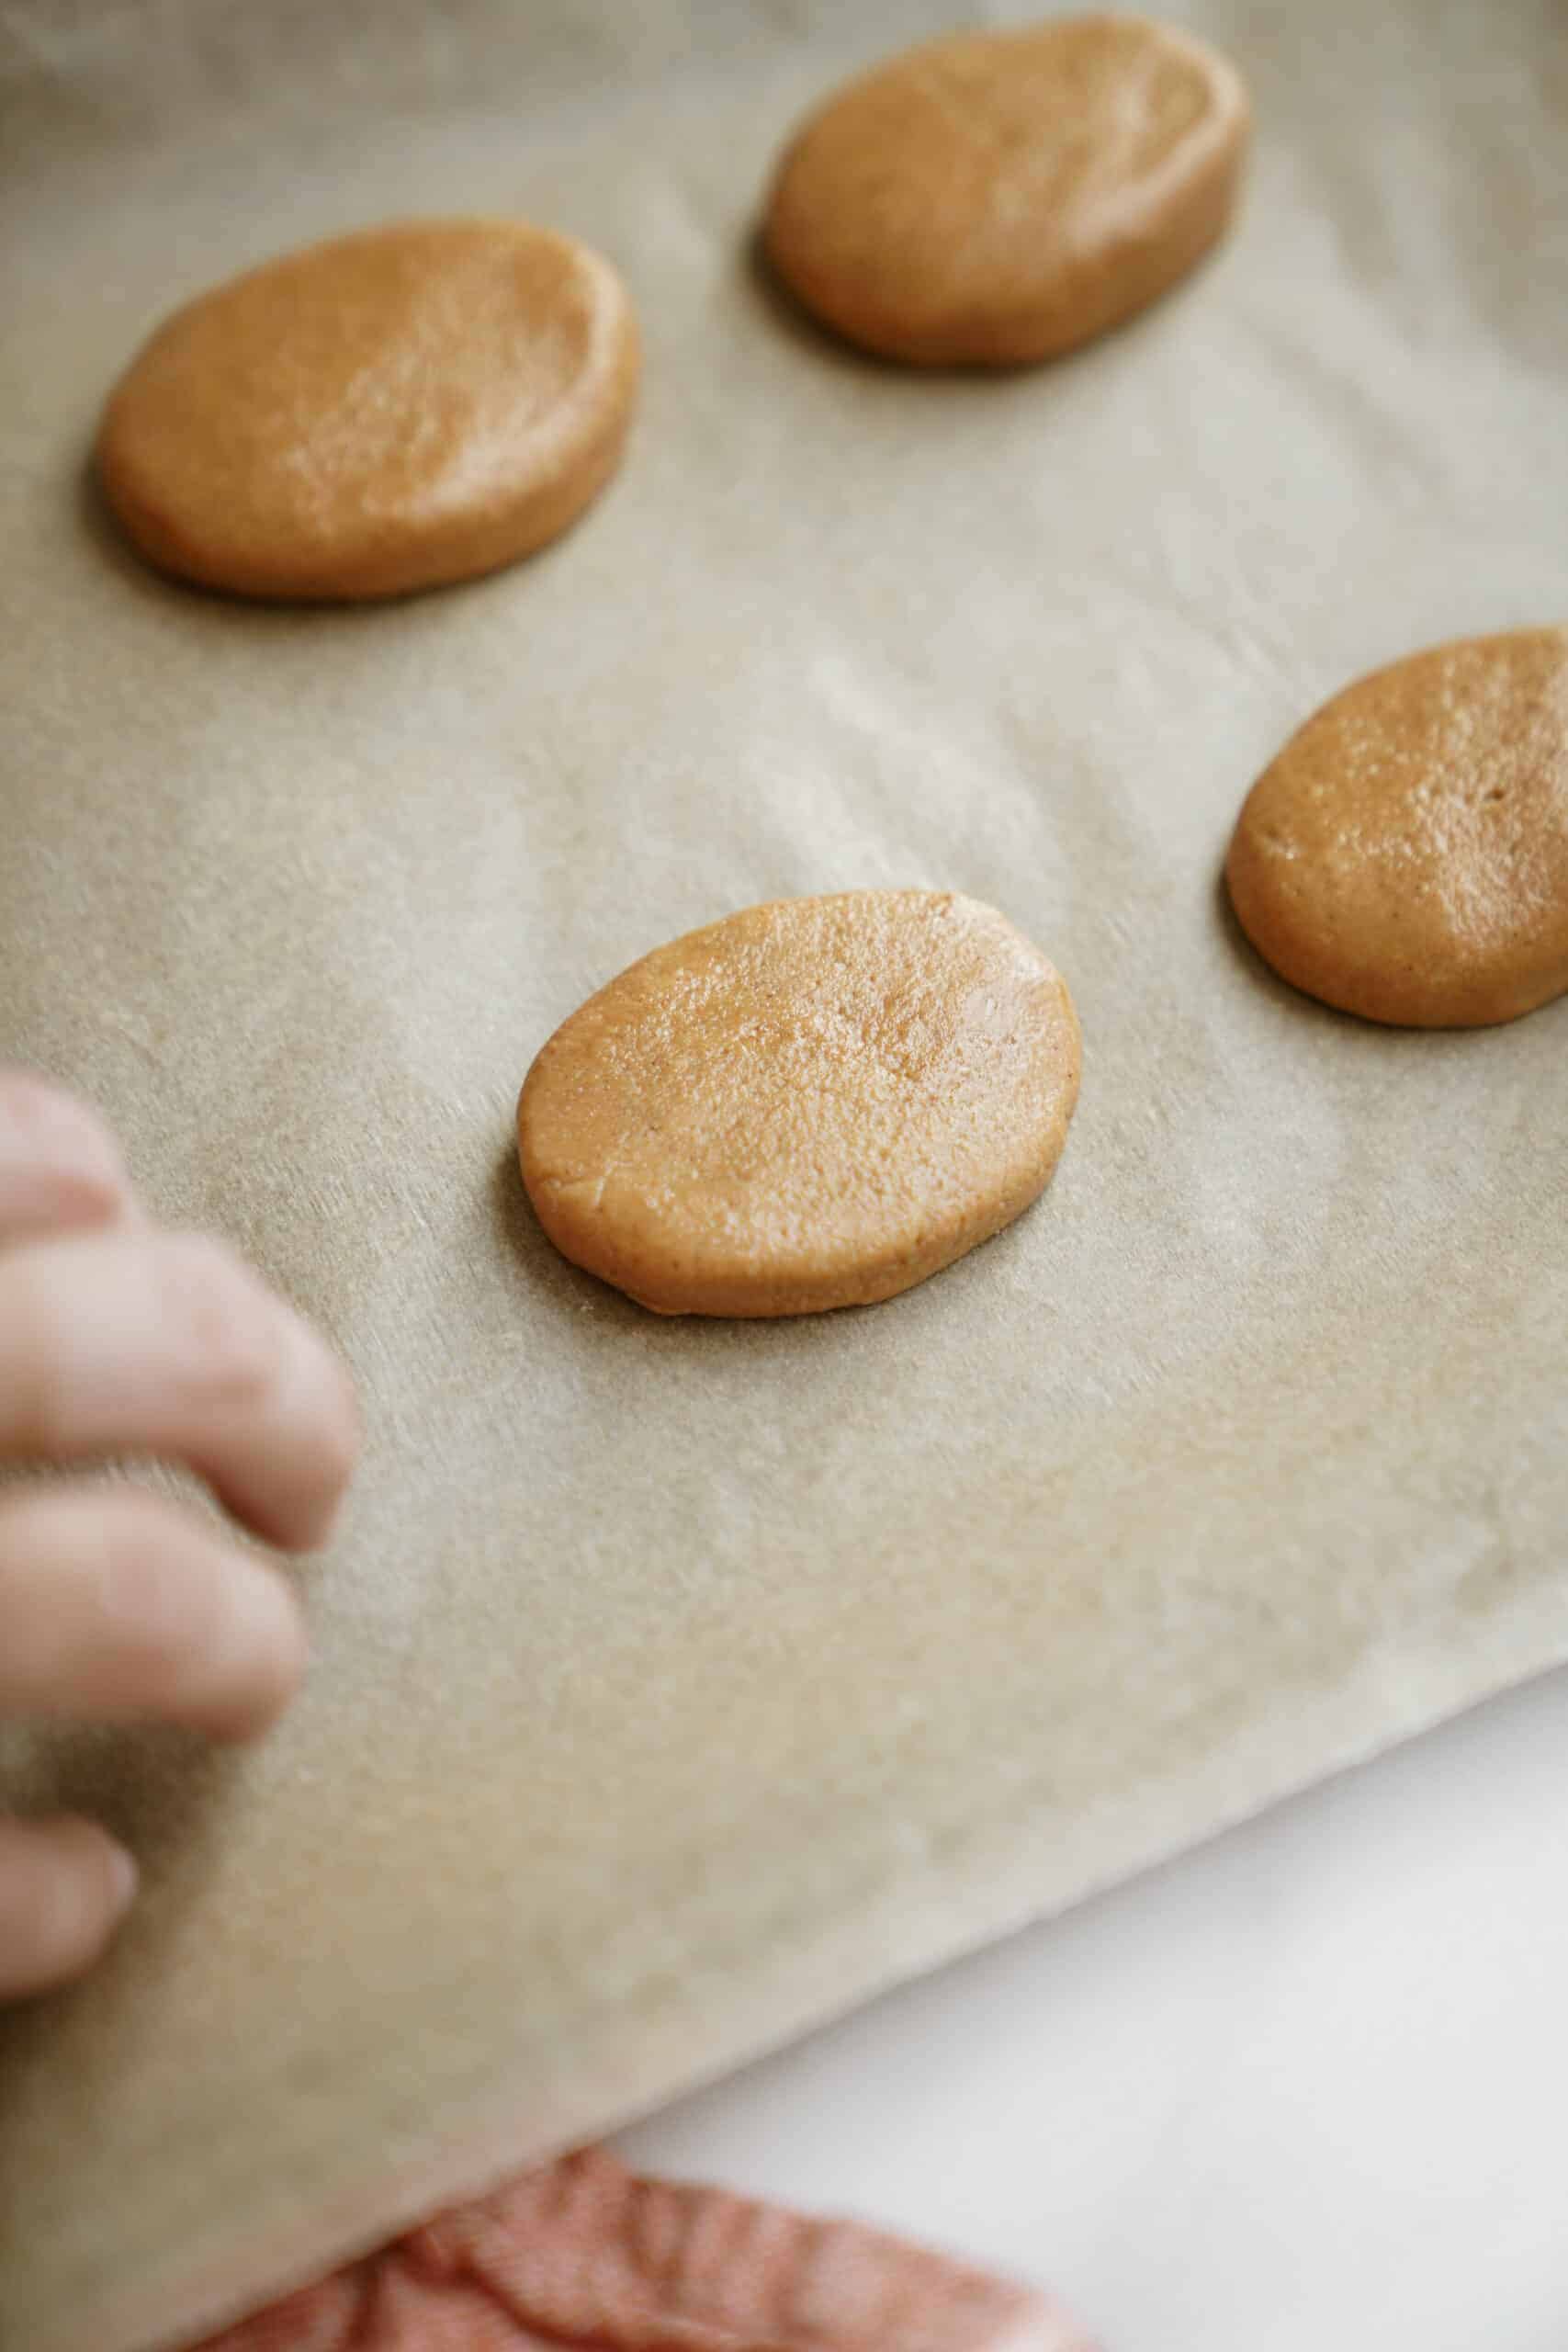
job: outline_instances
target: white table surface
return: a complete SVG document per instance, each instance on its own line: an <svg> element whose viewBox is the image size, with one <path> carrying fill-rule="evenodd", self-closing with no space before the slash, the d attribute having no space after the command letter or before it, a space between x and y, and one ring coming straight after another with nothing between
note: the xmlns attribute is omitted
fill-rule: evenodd
<svg viewBox="0 0 1568 2352"><path fill-rule="evenodd" d="M622 2136L636 2165L871 2218L1052 2286L1115 2352L1568 2352L1568 1672L1540 1680L1052 1923L874 2004L833 2029Z"/></svg>

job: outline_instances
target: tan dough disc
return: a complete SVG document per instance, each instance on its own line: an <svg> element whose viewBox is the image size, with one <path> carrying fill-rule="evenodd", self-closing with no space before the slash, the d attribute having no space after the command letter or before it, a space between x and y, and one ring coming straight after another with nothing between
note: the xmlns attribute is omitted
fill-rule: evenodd
<svg viewBox="0 0 1568 2352"><path fill-rule="evenodd" d="M572 239L518 220L454 220L400 223L353 234L274 260L206 294L169 318L137 355L106 406L96 457L108 502L140 550L161 569L220 589L265 598L361 599L395 594L481 574L534 550L566 528L614 472L628 425L638 370L636 323L621 280L604 259Z"/></svg>
<svg viewBox="0 0 1568 2352"><path fill-rule="evenodd" d="M593 996L542 1048L524 1084L517 1119L524 1181L545 1231L565 1256L659 1312L755 1317L796 1314L884 1300L924 1279L1008 1224L1040 1193L1058 1160L1077 1093L1079 1027L1066 986L1050 963L994 910L964 897L919 891L866 891L762 904L685 936L643 958Z"/></svg>
<svg viewBox="0 0 1568 2352"><path fill-rule="evenodd" d="M802 303L851 341L916 365L1013 365L1057 356L1118 323L1170 288L1221 237L1235 204L1248 132L1249 108L1239 75L1224 59L1188 35L1134 17L1095 16L1054 21L1024 31L960 33L905 52L848 85L806 122L782 158L767 206L763 238L772 261Z"/></svg>
<svg viewBox="0 0 1568 2352"><path fill-rule="evenodd" d="M1452 643L1411 657L1350 685L1304 725L1250 791L1226 860L1227 888L1240 922L1260 955L1289 982L1331 1005L1382 1023L1416 1027L1470 1027L1511 1021L1568 989L1568 629L1550 628Z"/></svg>

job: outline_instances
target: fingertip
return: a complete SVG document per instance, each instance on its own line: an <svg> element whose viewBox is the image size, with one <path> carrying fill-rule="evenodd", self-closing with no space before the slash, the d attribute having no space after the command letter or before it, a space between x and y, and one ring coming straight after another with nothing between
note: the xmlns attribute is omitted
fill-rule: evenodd
<svg viewBox="0 0 1568 2352"><path fill-rule="evenodd" d="M134 1218L137 1211L130 1179L116 1136L96 1111L78 1097L28 1069L0 1069L0 1223L10 1239L26 1233L69 1230Z"/></svg>
<svg viewBox="0 0 1568 2352"><path fill-rule="evenodd" d="M51 1981L72 1981L101 1959L135 1901L140 1883L139 1868L130 1850L96 1821L69 1816L57 1824L59 1854L51 1900L43 1905L47 1937L59 1956L51 1965Z"/></svg>
<svg viewBox="0 0 1568 2352"><path fill-rule="evenodd" d="M330 1369L329 1401L323 1430L322 1485L318 1517L305 1549L319 1550L334 1534L351 1487L364 1442L363 1417L355 1386L343 1362L329 1350L326 1356Z"/></svg>
<svg viewBox="0 0 1568 2352"><path fill-rule="evenodd" d="M272 1522L265 1532L283 1548L295 1553L314 1553L323 1548L335 1532L363 1443L363 1424L356 1391L345 1365L312 1327L299 1319L296 1326L298 1336L296 1411L308 1434L287 1514L269 1513Z"/></svg>
<svg viewBox="0 0 1568 2352"><path fill-rule="evenodd" d="M129 1849L111 1838L106 1838L107 1850L106 1861L108 1882L107 1912L110 1933L118 1925L131 1906L139 1891L140 1880L139 1866Z"/></svg>
<svg viewBox="0 0 1568 2352"><path fill-rule="evenodd" d="M317 1549L327 1541L355 1465L361 1439L357 1406L348 1371L308 1318L273 1291L228 1245L203 1235L159 1236L156 1244L167 1329L175 1332L188 1359L180 1369L186 1388L181 1428L167 1441L207 1476L232 1512L268 1543L296 1553Z"/></svg>
<svg viewBox="0 0 1568 2352"><path fill-rule="evenodd" d="M308 1673L310 1655L305 1619L297 1597L284 1577L260 1560L236 1561L230 1642L236 1663L232 1668L217 1660L210 1674L220 1694L208 1707L193 1711L193 1726L224 1742L243 1743L258 1737L272 1727L299 1693Z"/></svg>
<svg viewBox="0 0 1568 2352"><path fill-rule="evenodd" d="M96 1822L74 1815L44 1820L0 1821L0 1998L28 1997L76 1980L100 1958L134 1900L138 1885L137 1866L130 1852Z"/></svg>
<svg viewBox="0 0 1568 2352"><path fill-rule="evenodd" d="M69 1815L43 1826L56 1846L62 1869L58 1875L74 1880L77 1892L75 1934L94 1945L89 1959L107 1941L134 1902L140 1884L140 1870L130 1851L96 1820Z"/></svg>

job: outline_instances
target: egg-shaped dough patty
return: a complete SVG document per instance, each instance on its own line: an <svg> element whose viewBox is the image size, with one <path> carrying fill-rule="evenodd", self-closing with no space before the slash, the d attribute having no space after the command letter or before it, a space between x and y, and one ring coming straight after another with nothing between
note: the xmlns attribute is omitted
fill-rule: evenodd
<svg viewBox="0 0 1568 2352"><path fill-rule="evenodd" d="M99 431L96 462L108 502L137 548L158 568L218 589L263 598L361 599L397 594L483 573L531 552L564 530L605 483L621 456L639 368L637 328L626 289L609 263L574 239L516 220L472 219L403 222L355 233L273 260L197 298L155 330L108 399Z"/></svg>
<svg viewBox="0 0 1568 2352"><path fill-rule="evenodd" d="M1386 1023L1420 1027L1467 1027L1509 1022L1568 989L1568 628L1545 628L1450 643L1401 661L1350 685L1309 719L1255 785L1242 809L1226 862L1228 891L1242 927L1263 957L1292 985L1342 1010Z"/></svg>
<svg viewBox="0 0 1568 2352"><path fill-rule="evenodd" d="M1079 1026L1065 983L1045 957L995 910L966 897L923 891L869 890L761 904L684 936L642 958L582 1005L542 1048L523 1086L517 1120L524 1182L545 1231L565 1256L659 1313L753 1317L797 1314L887 1299L934 1272L1014 1219L1041 1192L1057 1162L1078 1092Z"/></svg>
<svg viewBox="0 0 1568 2352"><path fill-rule="evenodd" d="M1189 35L1134 17L1087 16L1018 30L958 32L898 55L847 85L806 121L781 159L766 207L762 240L775 268L803 304L846 338L884 356L917 365L1016 365L1056 356L1113 326L1172 287L1223 234L1236 200L1250 116L1242 80L1228 61Z"/></svg>

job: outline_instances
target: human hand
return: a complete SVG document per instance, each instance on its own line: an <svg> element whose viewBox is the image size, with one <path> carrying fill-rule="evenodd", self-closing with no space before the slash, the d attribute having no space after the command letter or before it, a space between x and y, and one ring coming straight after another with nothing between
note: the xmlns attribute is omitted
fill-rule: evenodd
<svg viewBox="0 0 1568 2352"><path fill-rule="evenodd" d="M144 1453L185 1464L204 1477L234 1517L274 1544L306 1550L324 1541L355 1461L359 1428L348 1378L320 1339L220 1242L158 1229L137 1205L113 1139L90 1110L32 1075L0 1069L0 1455L59 1463L106 1453ZM239 1740L263 1730L294 1693L306 1659L302 1623L291 1589L270 1566L172 1501L124 1484L55 1482L0 1490L0 1713L116 1723L152 1718ZM135 1892L135 1864L104 1829L84 1819L0 1820L0 1999L30 1994L80 1973L107 1941Z"/></svg>

